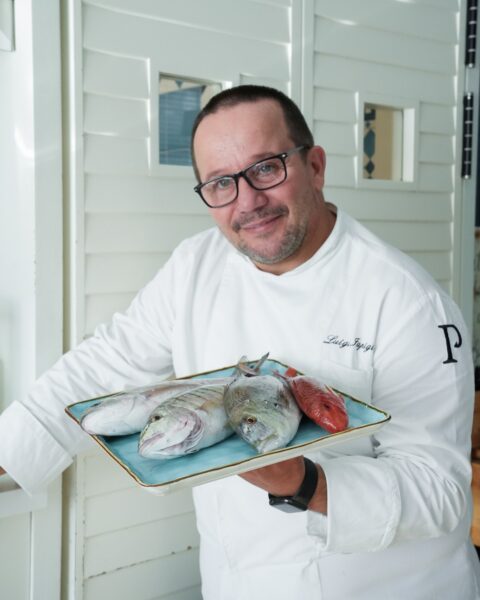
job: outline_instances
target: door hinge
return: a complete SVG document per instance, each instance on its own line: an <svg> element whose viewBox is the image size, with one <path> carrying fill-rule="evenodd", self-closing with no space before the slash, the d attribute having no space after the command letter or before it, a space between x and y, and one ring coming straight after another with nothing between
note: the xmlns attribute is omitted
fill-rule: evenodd
<svg viewBox="0 0 480 600"><path fill-rule="evenodd" d="M477 0L468 0L467 3L466 32L465 55L465 65L471 68L475 66L476 58L476 42L477 20L478 9Z"/></svg>
<svg viewBox="0 0 480 600"><path fill-rule="evenodd" d="M463 124L462 147L462 165L461 176L465 179L470 179L472 172L472 152L473 134L474 98L473 93L470 92L465 94L463 100Z"/></svg>

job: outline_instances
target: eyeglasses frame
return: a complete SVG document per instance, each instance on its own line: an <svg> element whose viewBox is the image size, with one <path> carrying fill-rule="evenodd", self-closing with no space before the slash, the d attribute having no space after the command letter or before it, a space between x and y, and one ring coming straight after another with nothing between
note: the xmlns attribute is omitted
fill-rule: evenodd
<svg viewBox="0 0 480 600"><path fill-rule="evenodd" d="M251 188L260 191L271 189L285 182L288 176L287 166L285 160L291 155L297 152L311 149L312 145L304 144L278 154L266 157L256 161L237 173L231 174L225 174L211 179L205 182L197 184L193 189L199 195L202 200L211 209L222 208L231 204L237 200L239 192L238 179L243 178ZM281 181L269 186L260 188L254 185L247 176L246 172L256 165L262 162L277 158L280 159L282 163L285 175ZM224 204L212 206L205 199L202 194L202 188L206 185L218 180L223 179L228 177L234 180L236 187L236 193L233 199Z"/></svg>

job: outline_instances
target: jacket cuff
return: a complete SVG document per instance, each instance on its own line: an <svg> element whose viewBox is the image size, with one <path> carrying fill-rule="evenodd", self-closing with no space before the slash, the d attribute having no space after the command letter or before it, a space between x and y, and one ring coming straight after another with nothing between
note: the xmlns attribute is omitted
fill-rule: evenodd
<svg viewBox="0 0 480 600"><path fill-rule="evenodd" d="M0 465L24 491L30 494L44 489L72 463L72 458L41 424L24 405L19 402L14 402L0 414Z"/></svg>

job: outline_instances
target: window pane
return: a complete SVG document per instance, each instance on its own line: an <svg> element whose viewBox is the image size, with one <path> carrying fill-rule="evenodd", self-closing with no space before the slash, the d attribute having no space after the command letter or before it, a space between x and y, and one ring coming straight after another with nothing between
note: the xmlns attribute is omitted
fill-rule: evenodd
<svg viewBox="0 0 480 600"><path fill-rule="evenodd" d="M190 146L190 137L193 123L198 113L205 105L212 96L221 91L221 85L217 83L178 78L174 76L160 74L159 81L159 160L160 164L179 165L191 165Z"/></svg>
<svg viewBox="0 0 480 600"><path fill-rule="evenodd" d="M363 177L367 179L376 179L398 181L403 180L403 131L404 125L403 110L398 108L366 103L364 107L364 135L363 146L364 152Z"/></svg>

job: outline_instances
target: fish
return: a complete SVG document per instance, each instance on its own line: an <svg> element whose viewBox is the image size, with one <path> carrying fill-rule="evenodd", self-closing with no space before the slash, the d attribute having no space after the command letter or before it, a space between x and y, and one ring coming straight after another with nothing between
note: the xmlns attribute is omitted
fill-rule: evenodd
<svg viewBox="0 0 480 600"><path fill-rule="evenodd" d="M316 378L302 375L291 375L289 376L280 376L287 382L298 405L304 414L317 424L330 433L337 433L344 430L348 427L349 420L344 398L334 390Z"/></svg>
<svg viewBox="0 0 480 600"><path fill-rule="evenodd" d="M142 431L146 425L153 410L162 403L169 399L207 384L227 384L232 381L234 377L230 376L221 378L185 379L168 380L151 387L119 393L92 404L90 408L86 410L80 421L81 426L88 434L112 436L128 435Z"/></svg>
<svg viewBox="0 0 480 600"><path fill-rule="evenodd" d="M229 425L223 402L224 394L228 384L217 383L201 386L165 401L155 409L150 416L147 424L140 435L138 446L138 453L145 458L167 459L187 455L222 441L233 434L233 430Z"/></svg>
<svg viewBox="0 0 480 600"><path fill-rule="evenodd" d="M249 444L259 453L264 453L286 446L296 434L301 418L301 413L290 389L283 381L273 375L258 375L254 377L248 377L243 374L237 374L235 380L227 386L224 398L225 409L231 426L240 437Z"/></svg>

